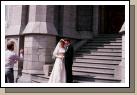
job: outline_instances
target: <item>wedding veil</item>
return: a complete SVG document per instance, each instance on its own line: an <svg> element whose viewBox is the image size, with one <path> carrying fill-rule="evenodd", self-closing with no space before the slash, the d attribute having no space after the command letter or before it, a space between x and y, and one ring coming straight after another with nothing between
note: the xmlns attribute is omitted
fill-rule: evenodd
<svg viewBox="0 0 137 95"><path fill-rule="evenodd" d="M53 52L53 54L52 58L55 59L59 49L60 45L60 41L59 41L56 46Z"/></svg>

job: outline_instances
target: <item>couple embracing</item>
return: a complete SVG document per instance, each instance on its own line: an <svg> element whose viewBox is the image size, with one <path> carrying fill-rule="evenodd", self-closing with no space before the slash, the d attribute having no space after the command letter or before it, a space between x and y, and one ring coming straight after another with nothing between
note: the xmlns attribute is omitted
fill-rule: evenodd
<svg viewBox="0 0 137 95"><path fill-rule="evenodd" d="M54 51L53 52L53 58L55 58L55 62L51 73L49 79L48 83L72 83L73 81L72 71L73 57L73 47L71 43L71 40L66 38L62 39L58 42L58 43Z"/></svg>

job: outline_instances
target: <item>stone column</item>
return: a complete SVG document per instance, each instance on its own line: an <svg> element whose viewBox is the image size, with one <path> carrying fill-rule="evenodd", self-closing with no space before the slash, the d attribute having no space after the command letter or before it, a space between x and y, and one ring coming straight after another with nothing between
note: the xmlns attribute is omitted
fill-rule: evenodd
<svg viewBox="0 0 137 95"><path fill-rule="evenodd" d="M25 35L24 46L24 56L23 73L22 78L20 82L31 82L32 78L31 74L44 74L43 70L43 66L46 70L48 71L44 73L46 73L50 72L46 69L49 69L49 67L53 62L52 57L52 53L55 47L56 43L56 38L57 32L54 25L54 6L36 5L31 5L29 8L29 20L27 25L23 33ZM24 78L25 80L25 81L23 80Z"/></svg>
<svg viewBox="0 0 137 95"><path fill-rule="evenodd" d="M99 6L100 19L99 20L99 31L101 34L105 33L105 5L103 5Z"/></svg>
<svg viewBox="0 0 137 95"><path fill-rule="evenodd" d="M26 25L26 20L23 19L26 18L27 20L26 15L26 6L16 5L7 5L6 8L6 33L5 31L6 36L9 36L12 35L10 36L15 35L20 35L21 31L22 32Z"/></svg>
<svg viewBox="0 0 137 95"><path fill-rule="evenodd" d="M6 43L5 41L6 45L8 41L14 41L15 45L14 50L16 53L17 54L19 55L19 49L24 47L20 47L20 44L23 44L18 42L21 40L20 37L21 33L25 27L26 23L25 23L26 21L22 19L27 17L26 16L25 13L26 15L26 6L16 5L8 5L6 6L6 10L5 17L6 15L5 19L6 17L5 21L6 19L6 24L5 31L6 29L5 34L5 35L6 40L5 38ZM17 73L19 66L18 68L18 64L15 64L14 66L15 78L15 80L18 74ZM20 64L19 61L18 63Z"/></svg>
<svg viewBox="0 0 137 95"><path fill-rule="evenodd" d="M80 32L79 34L76 30L76 6L72 5L66 5L65 7L64 5L63 18L63 35L64 37L75 38L80 38Z"/></svg>
<svg viewBox="0 0 137 95"><path fill-rule="evenodd" d="M92 23L93 27L93 30L94 36L98 35L99 29L99 21L100 17L98 16L100 16L99 11L99 5L95 5L94 7L93 5L93 25Z"/></svg>
<svg viewBox="0 0 137 95"><path fill-rule="evenodd" d="M93 9L93 6L87 5L89 6L85 5L78 5L77 8L77 25L76 23L77 27L77 32L80 33L80 39L91 39L93 35L92 27L94 26L92 26L93 22L92 24L93 20L92 18L93 12L92 13Z"/></svg>

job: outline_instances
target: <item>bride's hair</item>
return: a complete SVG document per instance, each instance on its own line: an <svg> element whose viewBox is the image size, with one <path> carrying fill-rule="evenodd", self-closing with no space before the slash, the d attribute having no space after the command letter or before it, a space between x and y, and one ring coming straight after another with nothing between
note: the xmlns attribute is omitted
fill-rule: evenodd
<svg viewBox="0 0 137 95"><path fill-rule="evenodd" d="M64 39L62 39L60 40L61 46L63 49L65 45Z"/></svg>
<svg viewBox="0 0 137 95"><path fill-rule="evenodd" d="M71 43L71 40L67 38L64 38L63 40L68 42Z"/></svg>

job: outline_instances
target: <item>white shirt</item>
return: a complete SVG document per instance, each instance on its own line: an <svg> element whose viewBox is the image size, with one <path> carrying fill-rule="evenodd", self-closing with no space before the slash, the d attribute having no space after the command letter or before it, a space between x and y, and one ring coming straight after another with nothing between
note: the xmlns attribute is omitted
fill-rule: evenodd
<svg viewBox="0 0 137 95"><path fill-rule="evenodd" d="M18 55L16 55L14 51L6 50L5 55L5 68L13 68L14 64L18 61L16 60L22 61L23 59L23 54L20 54L20 58Z"/></svg>

